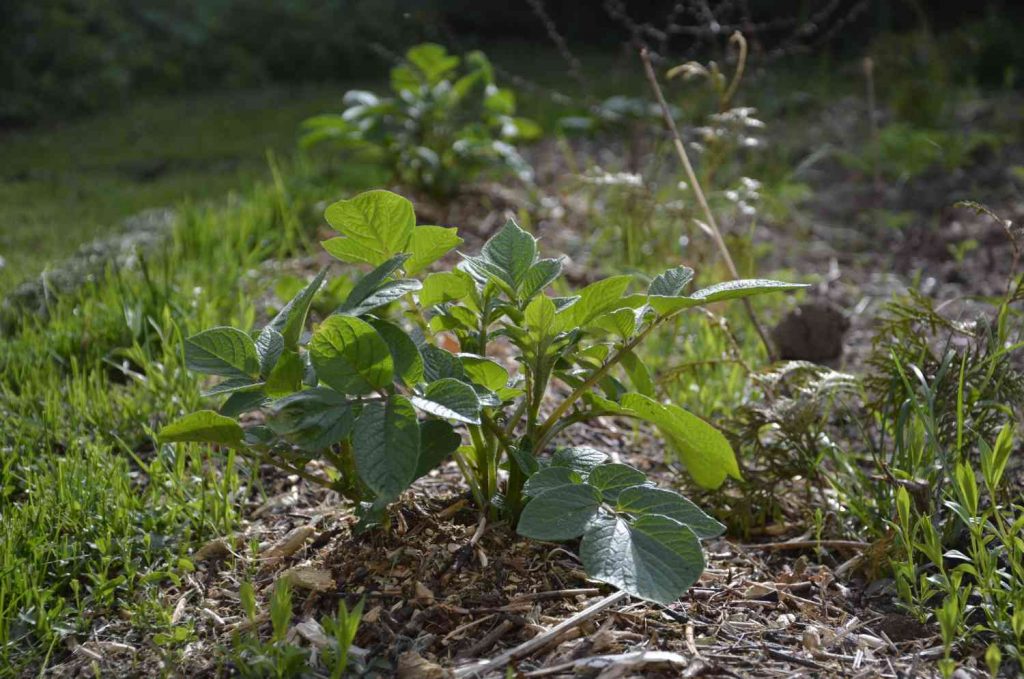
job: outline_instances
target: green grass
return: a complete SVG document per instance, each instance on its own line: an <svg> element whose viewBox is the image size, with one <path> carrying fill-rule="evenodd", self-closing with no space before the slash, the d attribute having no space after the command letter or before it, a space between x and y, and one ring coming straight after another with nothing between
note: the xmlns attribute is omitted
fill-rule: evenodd
<svg viewBox="0 0 1024 679"><path fill-rule="evenodd" d="M6 262L0 270L0 295L51 263L73 253L81 244L115 230L124 218L146 208L174 205L186 198L198 201L214 198L268 176L267 150L286 157L295 149L297 124L307 116L337 108L346 85L329 85L228 92L148 99L118 110L49 128L7 133L0 137L0 157L5 158L0 173L0 254Z"/></svg>

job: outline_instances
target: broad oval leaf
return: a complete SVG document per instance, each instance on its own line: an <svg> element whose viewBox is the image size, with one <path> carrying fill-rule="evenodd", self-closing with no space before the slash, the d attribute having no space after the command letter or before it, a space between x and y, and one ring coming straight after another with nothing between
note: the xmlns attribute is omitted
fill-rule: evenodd
<svg viewBox="0 0 1024 679"><path fill-rule="evenodd" d="M412 203L400 195L384 190L375 190L362 193L349 200L338 201L327 208L325 216L329 224L344 236L349 242L340 242L336 239L325 242L324 247L333 255L346 261L365 262L377 266L400 253L406 252L415 224L415 216Z"/></svg>
<svg viewBox="0 0 1024 679"><path fill-rule="evenodd" d="M240 446L245 432L233 418L224 416L212 410L202 410L187 415L163 427L158 434L158 439L162 442L196 442L215 443L227 446Z"/></svg>
<svg viewBox="0 0 1024 679"><path fill-rule="evenodd" d="M473 282L465 273L456 271L454 272L440 272L429 274L423 281L423 286L419 294L419 302L424 307L428 307L443 303L458 301L471 294L473 290Z"/></svg>
<svg viewBox="0 0 1024 679"><path fill-rule="evenodd" d="M492 359L472 354L459 354L458 357L462 364L467 378L473 382L491 391L497 391L507 386L509 375L505 368Z"/></svg>
<svg viewBox="0 0 1024 679"><path fill-rule="evenodd" d="M587 478L587 482L600 490L605 501L615 503L620 493L627 488L647 484L648 480L643 472L624 464L618 463L607 463L599 465L592 470Z"/></svg>
<svg viewBox="0 0 1024 679"><path fill-rule="evenodd" d="M396 324L380 319L374 319L369 322L388 346L393 359L395 376L407 386L412 387L424 381L424 362L419 349L416 344L406 332Z"/></svg>
<svg viewBox="0 0 1024 679"><path fill-rule="evenodd" d="M438 466L447 457L455 452L462 443L462 438L449 423L442 420L429 419L420 422L420 452L415 477L419 478Z"/></svg>
<svg viewBox="0 0 1024 679"><path fill-rule="evenodd" d="M556 450L551 459L550 466L567 467L582 474L587 474L595 467L608 459L608 455L600 450L584 446L568 447Z"/></svg>
<svg viewBox="0 0 1024 679"><path fill-rule="evenodd" d="M697 536L687 527L669 518L661 516L645 516L633 522L603 512L587 525L580 547L580 555L585 570L589 576L613 585L633 596L667 605L677 600L697 581L706 566L703 551Z"/></svg>
<svg viewBox="0 0 1024 679"><path fill-rule="evenodd" d="M381 499L390 500L396 498L415 480L420 456L420 429L413 406L405 396L393 395L384 402L371 402L365 404L355 424L352 437L354 456L360 477Z"/></svg>
<svg viewBox="0 0 1024 679"><path fill-rule="evenodd" d="M631 275L622 275L609 277L591 284L579 291L575 302L558 313L560 329L567 330L584 326L597 317L605 313L621 307L622 298L632 279Z"/></svg>
<svg viewBox="0 0 1024 679"><path fill-rule="evenodd" d="M335 315L330 317L316 329L309 343L309 348L312 364L320 381L342 393L360 395L368 394L392 384L393 378L393 360L387 344L368 322L352 317Z"/></svg>
<svg viewBox="0 0 1024 679"><path fill-rule="evenodd" d="M658 515L666 516L687 526L699 537L706 538L718 536L724 532L725 526L707 514L688 499L672 491L648 485L644 483L621 489L616 499L616 510L637 516Z"/></svg>
<svg viewBox="0 0 1024 679"><path fill-rule="evenodd" d="M538 471L529 477L523 486L523 494L527 497L535 497L546 491L563 486L582 482L581 476L575 471L567 467L548 467Z"/></svg>
<svg viewBox="0 0 1024 679"><path fill-rule="evenodd" d="M601 503L601 494L597 489L586 484L572 484L549 489L530 500L521 514L517 528L519 534L533 539L555 541L563 541L577 537L583 533L587 525L599 511Z"/></svg>
<svg viewBox="0 0 1024 679"><path fill-rule="evenodd" d="M463 239L457 235L457 229L438 226L417 226L413 231L408 246L408 252L412 255L406 264L405 269L408 275L415 275L442 257L450 251L463 243Z"/></svg>
<svg viewBox="0 0 1024 679"><path fill-rule="evenodd" d="M421 396L413 396L410 401L421 410L441 418L454 420L470 424L480 424L480 402L476 392L471 385L453 378L443 378L429 384Z"/></svg>
<svg viewBox="0 0 1024 679"><path fill-rule="evenodd" d="M224 326L212 328L185 339L185 356L186 366L191 370L206 374L238 378L258 378L260 367L255 344L247 334L238 329Z"/></svg>

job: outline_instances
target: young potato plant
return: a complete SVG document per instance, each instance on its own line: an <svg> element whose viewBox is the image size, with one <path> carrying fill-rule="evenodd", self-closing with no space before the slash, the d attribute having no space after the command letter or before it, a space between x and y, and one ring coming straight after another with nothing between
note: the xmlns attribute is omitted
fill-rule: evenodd
<svg viewBox="0 0 1024 679"><path fill-rule="evenodd" d="M305 335L307 310L324 280L323 271L266 325L254 334L222 326L187 338L184 355L191 370L226 378L207 394L230 394L219 410L191 414L161 430L162 441L206 441L236 447L360 502L365 519L381 521L384 509L418 478L452 456L482 511L509 519L525 537L562 541L582 536L580 551L587 573L634 595L665 603L676 599L698 578L705 564L699 539L717 535L724 527L679 494L653 486L641 472L588 447L556 447L557 438L569 428L609 414L653 423L700 485L711 488L740 475L733 452L723 435L696 415L653 398L652 378L633 350L658 327L689 309L728 299L799 286L765 280L735 281L684 294L694 272L682 266L669 269L640 290L631 275L609 277L562 298L546 294L561 274L561 259L539 257L537 239L510 221L473 256L466 255L455 269L422 275L425 269L461 243L454 229L417 225L410 201L387 191L372 191L329 206L325 218L342 234L323 243L328 252L345 262L375 267L355 284L343 304ZM258 408L266 414L266 423L242 428L235 416ZM324 461L327 476L307 471L308 461ZM556 381L569 390L551 390Z"/></svg>
<svg viewBox="0 0 1024 679"><path fill-rule="evenodd" d="M472 52L466 56L464 69L460 57L450 54L440 45L425 43L409 49L403 63L391 70L392 97L380 97L368 91L353 90L346 93L343 100L346 107L341 114L316 116L305 121L302 142L306 146L328 141L350 152L368 157L391 171L394 180L425 191L438 198L449 198L480 174L514 173L524 181L532 181L532 169L515 148L515 142L536 138L541 130L533 121L515 116L516 103L514 91L496 86L491 64L482 52Z"/></svg>

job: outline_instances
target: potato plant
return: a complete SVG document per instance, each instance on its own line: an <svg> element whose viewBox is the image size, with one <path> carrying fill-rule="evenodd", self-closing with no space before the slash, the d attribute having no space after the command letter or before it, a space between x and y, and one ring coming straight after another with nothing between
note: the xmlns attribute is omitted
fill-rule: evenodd
<svg viewBox="0 0 1024 679"><path fill-rule="evenodd" d="M390 170L394 180L425 191L440 199L450 197L480 174L513 173L525 181L532 181L532 169L514 146L518 141L534 139L541 131L534 121L515 116L516 104L514 91L496 86L491 64L482 52L472 52L464 59L450 54L440 45L425 43L409 49L403 63L392 69L390 83L394 97L380 97L369 91L353 90L346 93L343 102L346 107L342 113L314 116L303 123L302 143L307 146L327 142L347 152L368 157Z"/></svg>
<svg viewBox="0 0 1024 679"><path fill-rule="evenodd" d="M634 350L656 329L684 311L720 301L799 286L766 280L733 281L685 294L694 272L679 265L652 279L644 290L629 274L602 279L566 297L547 294L561 275L562 260L540 257L536 239L510 220L474 255L464 255L456 267L423 275L426 268L462 243L454 228L417 225L411 202L387 191L371 191L327 207L326 219L341 235L323 242L326 251L344 262L372 267L352 288L343 304L306 334L308 309L326 277L323 271L263 328L252 334L230 327L211 328L185 340L185 359L191 370L225 378L206 393L210 396L228 395L218 412L207 410L188 415L160 431L162 441L204 441L234 447L335 490L359 504L365 522L383 521L386 509L419 477L453 457L481 510L510 520L522 536L559 542L582 536L580 554L587 573L634 595L659 602L675 601L699 576L705 565L700 539L718 535L724 527L681 495L655 486L641 472L589 447L557 447L558 438L569 428L608 414L652 423L676 453L697 484L711 489L740 474L732 449L719 431L683 408L654 399L652 378ZM243 428L235 417L253 409L265 412L265 423ZM323 461L326 477L306 470L308 461Z"/></svg>

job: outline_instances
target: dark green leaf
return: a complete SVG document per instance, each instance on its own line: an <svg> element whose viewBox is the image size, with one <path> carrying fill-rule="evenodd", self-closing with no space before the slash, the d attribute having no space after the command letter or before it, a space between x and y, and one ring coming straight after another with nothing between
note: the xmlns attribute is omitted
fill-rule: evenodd
<svg viewBox="0 0 1024 679"><path fill-rule="evenodd" d="M541 540L560 541L572 539L582 534L587 525L596 516L601 504L601 495L597 489L586 484L572 484L553 488L541 493L530 500L521 514L517 529L520 535Z"/></svg>
<svg viewBox="0 0 1024 679"><path fill-rule="evenodd" d="M391 353L394 365L394 374L407 386L412 387L424 381L424 361L416 344L403 329L393 323L384 320L374 319L369 322L388 346Z"/></svg>
<svg viewBox="0 0 1024 679"><path fill-rule="evenodd" d="M268 414L267 424L275 433L303 450L312 451L324 449L345 439L353 429L354 415L351 406L342 395L332 389L315 388L302 391L283 398L273 403Z"/></svg>
<svg viewBox="0 0 1024 679"><path fill-rule="evenodd" d="M259 378L259 361L254 342L246 333L234 328L224 326L210 329L192 336L185 340L185 354L186 366L191 370L206 374L237 378Z"/></svg>
<svg viewBox="0 0 1024 679"><path fill-rule="evenodd" d="M420 422L420 454L415 475L417 479L440 465L443 460L454 453L462 443L462 439L449 423L441 420L430 419Z"/></svg>
<svg viewBox="0 0 1024 679"><path fill-rule="evenodd" d="M724 532L725 526L709 516L689 500L675 492L648 485L635 485L631 487L622 489L617 498L617 510L638 516L655 515L667 516L692 529L697 536L705 538L718 536Z"/></svg>
<svg viewBox="0 0 1024 679"><path fill-rule="evenodd" d="M303 331L311 302L320 288L326 275L326 269L322 269L312 281L290 301L289 301L266 327L264 331L272 330L280 334L283 338L285 348L296 350ZM267 344L271 340L264 340Z"/></svg>
<svg viewBox="0 0 1024 679"><path fill-rule="evenodd" d="M363 482L381 498L389 500L396 498L415 479L420 457L420 430L415 411L408 399L400 395L393 395L385 402L371 402L364 405L362 412L356 421L353 434L353 447L357 468Z"/></svg>
<svg viewBox="0 0 1024 679"><path fill-rule="evenodd" d="M538 471L528 478L522 491L525 497L534 497L548 490L575 483L580 483L582 479L578 473L567 467L548 467Z"/></svg>
<svg viewBox="0 0 1024 679"><path fill-rule="evenodd" d="M593 468L607 460L608 455L601 451L588 447L569 447L559 449L553 454L550 465L554 466L567 467L582 474L588 474Z"/></svg>
<svg viewBox="0 0 1024 679"><path fill-rule="evenodd" d="M421 396L414 396L410 399L415 406L426 412L445 419L451 419L470 424L480 424L480 404L478 396L472 386L453 378L443 378L429 384Z"/></svg>
<svg viewBox="0 0 1024 679"><path fill-rule="evenodd" d="M624 464L616 463L607 463L599 465L592 470L587 478L587 482L600 490L605 501L614 503L622 491L628 488L649 483L643 472Z"/></svg>
<svg viewBox="0 0 1024 679"><path fill-rule="evenodd" d="M651 283L648 290L649 295L674 297L681 295L683 291L692 280L694 276L694 272L691 268L684 266L678 266L667 270L654 278Z"/></svg>

